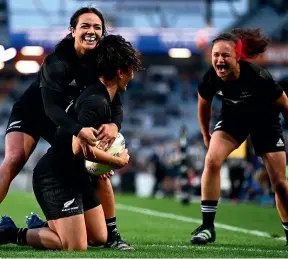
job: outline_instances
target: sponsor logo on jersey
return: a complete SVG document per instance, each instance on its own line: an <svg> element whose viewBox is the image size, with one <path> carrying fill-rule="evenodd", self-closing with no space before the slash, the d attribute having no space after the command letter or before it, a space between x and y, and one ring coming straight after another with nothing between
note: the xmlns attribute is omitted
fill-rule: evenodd
<svg viewBox="0 0 289 259"><path fill-rule="evenodd" d="M227 101L231 103L236 104L243 102L245 100L233 100L225 98L223 100Z"/></svg>
<svg viewBox="0 0 289 259"><path fill-rule="evenodd" d="M276 145L277 147L281 147L284 146L284 143L280 137Z"/></svg>
<svg viewBox="0 0 289 259"><path fill-rule="evenodd" d="M217 93L218 95L223 96L224 95L222 91L220 89Z"/></svg>
<svg viewBox="0 0 289 259"><path fill-rule="evenodd" d="M215 126L214 130L220 128L221 126L222 121L219 121Z"/></svg>
<svg viewBox="0 0 289 259"><path fill-rule="evenodd" d="M17 121L10 123L9 127L11 127L17 124L21 123L21 119L20 121Z"/></svg>
<svg viewBox="0 0 289 259"><path fill-rule="evenodd" d="M15 121L11 123L10 124L7 128L7 131L11 130L9 129L19 128L17 129L21 128L21 127L20 123L23 121L19 120L21 121Z"/></svg>
<svg viewBox="0 0 289 259"><path fill-rule="evenodd" d="M74 78L69 84L69 86L77 86L77 84Z"/></svg>

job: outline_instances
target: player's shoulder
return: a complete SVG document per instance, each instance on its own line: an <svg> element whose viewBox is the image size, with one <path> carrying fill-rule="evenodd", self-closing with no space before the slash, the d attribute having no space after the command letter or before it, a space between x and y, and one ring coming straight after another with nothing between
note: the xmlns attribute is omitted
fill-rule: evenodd
<svg viewBox="0 0 289 259"><path fill-rule="evenodd" d="M106 89L102 87L102 85L97 83L92 85L91 85L84 90L82 92L78 98L76 102L76 107L78 107L83 106L81 107L88 106L100 106L107 105L109 102L109 96Z"/></svg>
<svg viewBox="0 0 289 259"><path fill-rule="evenodd" d="M59 53L56 53L54 50L53 52L47 55L43 63L43 65L50 66L56 65L60 65L60 64L64 66L68 65L68 60L65 59L63 55L59 55Z"/></svg>
<svg viewBox="0 0 289 259"><path fill-rule="evenodd" d="M252 63L247 61L243 61L242 65L246 68L247 68L248 72L253 76L259 79L259 80L272 81L273 79L272 75L264 68L262 66L255 64Z"/></svg>
<svg viewBox="0 0 289 259"><path fill-rule="evenodd" d="M200 83L205 84L209 84L214 82L217 78L216 72L215 71L213 67L214 66L210 66L209 68L204 75L202 79L202 82Z"/></svg>
<svg viewBox="0 0 289 259"><path fill-rule="evenodd" d="M49 54L48 54L45 59L42 65L41 70L43 72L51 74L64 74L69 68L69 62L63 58L58 55L57 53L53 52Z"/></svg>

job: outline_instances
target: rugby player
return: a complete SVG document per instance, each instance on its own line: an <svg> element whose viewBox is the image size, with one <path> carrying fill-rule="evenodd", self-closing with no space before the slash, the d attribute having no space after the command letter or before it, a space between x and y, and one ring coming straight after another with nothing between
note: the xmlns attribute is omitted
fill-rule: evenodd
<svg viewBox="0 0 289 259"><path fill-rule="evenodd" d="M205 145L208 149L201 184L201 207L203 222L192 234L191 244L205 244L215 241L216 237L214 226L214 221L220 194L220 170L223 163L230 153L239 147L250 135L256 155L261 157L267 170L272 185L275 192L276 204L287 239L288 235L288 185L285 175L286 160L285 143L279 117L280 111L286 120L288 119L288 99L282 88L274 80L268 71L263 68L248 61L251 58L255 58L266 50L269 40L259 29L233 29L232 31L223 33L213 40L211 53L212 67L208 70L199 86L198 95L198 116ZM223 97L221 114L214 128L214 133L210 134L210 124L212 100L217 93Z"/></svg>
<svg viewBox="0 0 289 259"><path fill-rule="evenodd" d="M38 248L70 250L86 250L88 245L100 245L105 243L107 236L107 231L105 225L105 220L102 208L98 201L94 186L89 175L84 169L84 158L103 163L110 164L119 169L128 163L129 157L127 150L123 151L119 157L112 156L95 146L88 150L82 144L80 139L74 136L72 132L68 132L65 127L60 126L57 130L53 145L41 159L34 170L33 179L33 188L38 202L48 221L49 228L45 227L37 229L17 228L13 222L8 226L0 226L0 245L9 243L21 245L27 245ZM83 126L97 128L102 124L108 123L111 119L111 102L121 92L125 92L129 81L133 80L133 73L142 67L137 53L130 43L120 36L110 35L103 38L101 45L102 50L97 57L97 69L100 76L99 81L95 80L93 84L84 89L74 104L70 106L67 112L72 118Z"/></svg>
<svg viewBox="0 0 289 259"><path fill-rule="evenodd" d="M94 80L93 76L98 71L89 69L90 57L94 51L97 51L98 42L106 33L105 23L101 12L94 8L81 8L72 15L70 22L70 27L71 33L59 43L52 54L48 55L43 64L36 80L21 97L19 101L14 104L7 128L5 139L5 157L3 162L0 167L0 202L2 202L8 191L10 184L22 168L34 150L40 137L52 144L55 134L56 126L61 126L81 140L81 144L88 150L91 147L86 145L87 144L94 146L97 140L102 140L102 146L106 144L111 145L116 137L121 125L123 118L122 105L118 95L113 102L112 109L112 117L109 123L101 125L98 130L91 127L84 127L79 123L69 117L65 111L71 101L78 97L81 91ZM125 245L117 230L115 212L114 195L110 179L99 179L97 191L99 198L104 210L107 221L107 226L109 233L108 247L112 246Z"/></svg>

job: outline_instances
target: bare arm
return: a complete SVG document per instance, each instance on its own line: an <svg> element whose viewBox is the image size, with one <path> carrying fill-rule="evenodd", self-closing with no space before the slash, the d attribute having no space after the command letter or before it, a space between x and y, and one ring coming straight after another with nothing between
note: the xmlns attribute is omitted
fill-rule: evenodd
<svg viewBox="0 0 289 259"><path fill-rule="evenodd" d="M118 157L113 156L96 147L87 146L85 147L89 150L83 150L83 145L81 145L79 138L73 136L72 146L73 152L74 154L83 158L91 161L105 164L109 164L116 168L120 168L124 166L128 163L129 157L127 153Z"/></svg>
<svg viewBox="0 0 289 259"><path fill-rule="evenodd" d="M199 93L198 96L198 117L200 124L202 136L209 136L210 134L209 130L210 130L211 109L212 104L212 100L207 100L201 97Z"/></svg>
<svg viewBox="0 0 289 259"><path fill-rule="evenodd" d="M283 92L283 93L280 98L277 99L275 103L281 108L282 116L283 114L284 119L288 121L288 99L284 91Z"/></svg>

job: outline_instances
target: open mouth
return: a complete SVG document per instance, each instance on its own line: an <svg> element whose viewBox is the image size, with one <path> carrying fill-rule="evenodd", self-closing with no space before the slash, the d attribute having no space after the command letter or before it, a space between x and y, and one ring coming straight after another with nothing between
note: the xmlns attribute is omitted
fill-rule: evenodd
<svg viewBox="0 0 289 259"><path fill-rule="evenodd" d="M97 41L98 40L96 36L94 35L87 35L84 37L84 41L88 44L95 44Z"/></svg>
<svg viewBox="0 0 289 259"><path fill-rule="evenodd" d="M226 64L217 64L216 67L218 71L219 72L223 72L227 71L228 67Z"/></svg>

